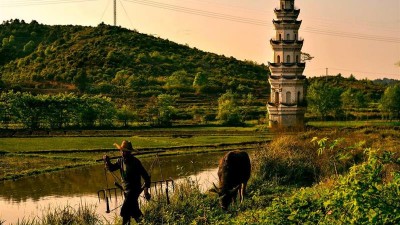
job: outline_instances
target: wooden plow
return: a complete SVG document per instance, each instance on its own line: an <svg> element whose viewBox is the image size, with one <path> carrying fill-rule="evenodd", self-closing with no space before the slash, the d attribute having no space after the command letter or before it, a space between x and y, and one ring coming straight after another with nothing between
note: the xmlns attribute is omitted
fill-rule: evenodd
<svg viewBox="0 0 400 225"><path fill-rule="evenodd" d="M170 179L166 179L166 180L153 181L151 182L151 186L149 190L150 194L151 194L153 199L159 202L165 197L167 205L168 204L170 204L170 193L175 191L175 185L174 180Z"/></svg>
<svg viewBox="0 0 400 225"><path fill-rule="evenodd" d="M115 210L115 209L119 208L119 206L110 210L110 202L112 202L113 197L116 204L118 201L118 196L124 197L123 190L119 187L115 187L111 188L107 188L102 190L99 190L97 193L99 201L100 202L103 198L106 204L106 213L110 213L110 212Z"/></svg>

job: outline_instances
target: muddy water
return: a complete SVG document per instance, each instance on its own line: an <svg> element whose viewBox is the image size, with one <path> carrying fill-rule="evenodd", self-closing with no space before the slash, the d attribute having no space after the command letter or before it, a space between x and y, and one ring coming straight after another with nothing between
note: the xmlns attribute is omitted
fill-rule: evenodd
<svg viewBox="0 0 400 225"><path fill-rule="evenodd" d="M39 175L14 181L8 181L0 182L0 220L5 220L5 224L15 223L24 219L38 217L50 207L62 207L68 205L73 207L77 207L81 204L88 204L96 206L96 211L107 219L111 219L119 211L115 209L114 213L106 214L104 201L99 203L97 196L97 191L106 187L106 182L104 170L104 166L100 163L99 165L70 169L62 171ZM145 158L140 160L152 176L152 180L173 179L177 182L185 178L190 177L198 181L202 189L205 190L212 186L212 182L217 182L217 172L218 160L224 153L217 153L160 157L159 162L154 160L157 158ZM114 179L108 172L107 177L108 185L112 188ZM119 202L112 202L110 208L116 206Z"/></svg>

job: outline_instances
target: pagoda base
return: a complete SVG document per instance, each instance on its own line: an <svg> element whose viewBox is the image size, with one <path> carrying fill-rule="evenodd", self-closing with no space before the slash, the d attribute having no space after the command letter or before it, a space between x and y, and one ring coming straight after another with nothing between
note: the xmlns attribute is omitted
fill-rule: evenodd
<svg viewBox="0 0 400 225"><path fill-rule="evenodd" d="M287 107L283 106L276 107L272 106L268 106L269 120L269 127L274 128L304 128L305 124L304 118L305 110L303 107Z"/></svg>

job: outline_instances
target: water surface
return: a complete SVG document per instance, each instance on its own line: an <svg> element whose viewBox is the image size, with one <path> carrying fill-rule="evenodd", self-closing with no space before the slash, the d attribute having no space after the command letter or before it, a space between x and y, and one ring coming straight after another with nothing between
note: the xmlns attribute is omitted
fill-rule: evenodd
<svg viewBox="0 0 400 225"><path fill-rule="evenodd" d="M6 181L0 182L0 219L6 221L5 224L15 223L19 220L41 216L48 208L61 207L68 205L76 208L81 204L85 204L96 205L96 211L107 218L110 218L120 211L115 209L114 213L106 214L104 201L99 203L97 195L97 191L105 188L106 186L113 187L114 178L107 171L107 184L105 177L104 165L100 163L97 165L70 169L19 179L15 181ZM197 154L192 154L157 158L155 157L141 159L142 163L151 175L153 181L165 179L172 179L176 182L188 177L198 181L203 191L212 186L212 183L217 181L217 172L218 160L226 153L220 152L219 153ZM109 207L113 208L121 203L113 201Z"/></svg>

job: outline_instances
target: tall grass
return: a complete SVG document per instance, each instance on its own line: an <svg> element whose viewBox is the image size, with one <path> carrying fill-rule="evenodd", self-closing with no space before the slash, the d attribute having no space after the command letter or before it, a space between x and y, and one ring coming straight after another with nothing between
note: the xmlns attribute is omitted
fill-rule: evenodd
<svg viewBox="0 0 400 225"><path fill-rule="evenodd" d="M15 224L18 225L77 225L96 225L109 224L111 223L102 218L96 212L96 206L83 204L78 204L80 205L76 208L68 205L66 206L54 208L49 207L48 209L44 211L41 217L39 217L28 219L23 219Z"/></svg>
<svg viewBox="0 0 400 225"><path fill-rule="evenodd" d="M150 202L143 207L144 217L143 224L197 224L212 224L213 219L216 213L223 215L225 214L219 209L218 200L206 194L201 192L200 187L197 181L196 181L189 178L176 185L175 190L170 199L170 204L166 203L165 196L151 200Z"/></svg>

